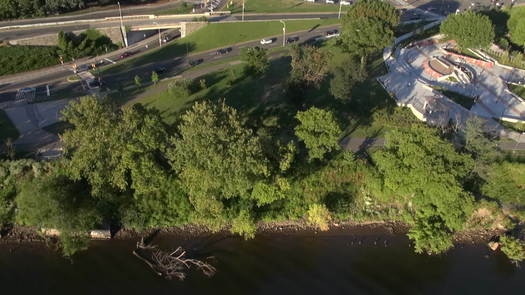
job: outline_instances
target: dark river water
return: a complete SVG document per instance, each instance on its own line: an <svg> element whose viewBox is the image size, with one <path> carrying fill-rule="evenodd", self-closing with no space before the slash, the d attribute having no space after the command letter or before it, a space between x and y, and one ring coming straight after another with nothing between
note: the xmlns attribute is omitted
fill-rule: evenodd
<svg viewBox="0 0 525 295"><path fill-rule="evenodd" d="M136 240L119 240L94 242L89 250L76 256L72 262L43 246L0 246L0 294L495 294L525 294L525 269L516 268L506 260L502 253L490 251L485 245L459 245L444 255L435 257L414 254L406 238L402 235L377 234L364 231L355 233L297 234L263 234L248 242L238 238L216 239L205 248L215 257L216 275L209 279L198 273L192 273L185 282L163 280L156 275L132 254ZM162 246L176 246L187 242L164 236L157 241Z"/></svg>

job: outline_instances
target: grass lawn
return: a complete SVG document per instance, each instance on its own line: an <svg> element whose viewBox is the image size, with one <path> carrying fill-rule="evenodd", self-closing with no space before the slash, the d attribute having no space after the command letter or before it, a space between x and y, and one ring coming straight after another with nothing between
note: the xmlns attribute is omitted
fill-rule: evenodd
<svg viewBox="0 0 525 295"><path fill-rule="evenodd" d="M0 142L5 143L5 141L9 138L13 139L11 140L15 140L19 137L19 133L18 131L11 121L7 115L4 110L0 110Z"/></svg>
<svg viewBox="0 0 525 295"><path fill-rule="evenodd" d="M312 3L308 3L303 0L245 0L245 13L264 13L291 12L339 12L339 4ZM238 13L242 12L242 0L234 0L234 5L227 8L234 13ZM342 5L342 11L346 11L351 7Z"/></svg>
<svg viewBox="0 0 525 295"><path fill-rule="evenodd" d="M519 96L525 99L525 86L520 86L512 84L508 84L509 90Z"/></svg>
<svg viewBox="0 0 525 295"><path fill-rule="evenodd" d="M185 38L178 40L167 45L148 54L129 59L129 60L106 68L101 72L106 73L116 73L149 63L168 59L185 55L188 53L195 53L226 46L247 41L261 39L269 36L280 35L282 32L282 24L278 21L267 21L269 22L221 23L212 23ZM311 29L319 26L335 24L338 23L339 19L324 19L320 20L305 20L287 21L287 32L289 33Z"/></svg>
<svg viewBox="0 0 525 295"><path fill-rule="evenodd" d="M134 102L158 109L167 123L172 123L177 121L179 115L195 101L203 99L216 100L225 99L226 103L238 109L244 116L248 125L258 130L262 128L270 132L276 132L278 138L285 139L289 137L296 123L294 118L295 114L300 107L285 94L285 83L289 75L290 67L290 59L287 55L273 60L268 74L260 78L248 77L244 75L243 64L232 66L227 69L208 74L197 79L206 79L207 89L196 89L190 96L182 97L175 95L168 90L161 91ZM395 127L410 127L414 122L419 122L408 109L396 107L395 102L373 77L353 88L352 102L346 103L334 99L329 92L329 79L325 79L318 89L314 88L308 89L302 98L307 104L332 110L345 128L344 135L350 135L354 137L380 137L387 131ZM332 69L344 58L342 51L330 41L322 47L333 54L330 65ZM368 64L369 71L374 77L383 72L384 67L379 56ZM155 87L165 87L168 85L158 85Z"/></svg>
<svg viewBox="0 0 525 295"><path fill-rule="evenodd" d="M453 101L458 104L462 106L468 110L470 110L473 105L475 104L474 99L473 97L468 96L452 91L446 89L441 87L434 87L434 88Z"/></svg>
<svg viewBox="0 0 525 295"><path fill-rule="evenodd" d="M0 64L2 65L0 68L0 76L3 75L13 74L21 72L25 72L59 64L59 59L57 51L57 47L51 46L0 46Z"/></svg>
<svg viewBox="0 0 525 295"><path fill-rule="evenodd" d="M181 2L179 6L174 8L162 10L156 13L156 14L160 15L177 14L186 14L191 13L193 8L193 4L191 3L185 2Z"/></svg>

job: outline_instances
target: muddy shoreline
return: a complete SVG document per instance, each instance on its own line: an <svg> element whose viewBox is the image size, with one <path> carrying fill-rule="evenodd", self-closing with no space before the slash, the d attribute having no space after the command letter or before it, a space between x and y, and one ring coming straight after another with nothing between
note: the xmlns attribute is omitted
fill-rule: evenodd
<svg viewBox="0 0 525 295"><path fill-rule="evenodd" d="M313 237L318 236L350 236L372 238L379 238L387 236L392 237L405 237L409 229L407 225L399 222L344 222L332 223L328 231L321 231L308 225L304 222L300 221L289 221L285 222L259 223L256 236L260 235L267 236L277 236L281 235L290 236L309 236ZM128 240L137 240L156 232L158 236L173 237L185 239L197 239L206 236L219 236L228 237L235 236L225 229L217 232L212 232L203 226L191 225L181 227L159 228L150 229L142 231L137 231L126 229L121 229L108 241L117 240L123 241ZM26 227L13 227L9 232L0 238L0 245L13 244L23 245L40 244L55 245L57 241L56 237L45 237L36 228ZM467 230L457 233L454 237L454 242L456 245L465 244L487 244L491 239L504 233L504 230L474 229L476 230Z"/></svg>

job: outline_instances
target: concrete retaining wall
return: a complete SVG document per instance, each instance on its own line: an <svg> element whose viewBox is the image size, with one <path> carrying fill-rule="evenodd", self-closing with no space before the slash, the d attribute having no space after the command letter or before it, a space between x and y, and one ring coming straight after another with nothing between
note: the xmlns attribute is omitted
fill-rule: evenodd
<svg viewBox="0 0 525 295"><path fill-rule="evenodd" d="M183 38L192 33L198 30L207 25L207 22L182 22L181 25L181 38Z"/></svg>
<svg viewBox="0 0 525 295"><path fill-rule="evenodd" d="M44 46L52 46L57 45L58 41L58 34L46 34L48 35L43 35L35 37L14 40L10 40L8 44L15 45L21 45ZM117 44L119 43L124 44L120 28L98 28L97 31L107 36L111 39L113 43ZM76 35L79 35L86 30L72 32Z"/></svg>

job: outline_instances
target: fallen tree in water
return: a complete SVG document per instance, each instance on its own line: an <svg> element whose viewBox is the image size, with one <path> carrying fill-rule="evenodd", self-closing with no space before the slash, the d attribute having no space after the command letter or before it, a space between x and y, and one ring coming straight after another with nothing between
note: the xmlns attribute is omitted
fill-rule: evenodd
<svg viewBox="0 0 525 295"><path fill-rule="evenodd" d="M217 270L209 263L193 258L189 258L186 250L179 246L176 250L169 252L161 250L155 245L150 245L145 243L143 237L139 242L137 242L137 246L133 253L133 254L145 263L158 275L170 280L175 278L180 280L184 280L191 269L196 269L201 271L205 275L209 277L213 276ZM208 257L205 259L209 259L212 257Z"/></svg>

